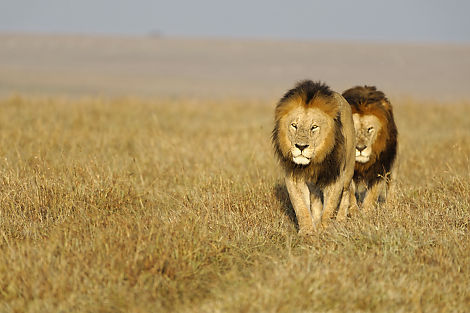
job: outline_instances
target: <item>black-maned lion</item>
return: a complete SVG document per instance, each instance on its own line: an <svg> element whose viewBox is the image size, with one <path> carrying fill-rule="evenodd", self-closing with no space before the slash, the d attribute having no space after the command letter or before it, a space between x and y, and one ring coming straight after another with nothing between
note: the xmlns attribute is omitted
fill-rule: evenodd
<svg viewBox="0 0 470 313"><path fill-rule="evenodd" d="M272 139L276 153L285 171L285 181L289 196L297 217L300 234L309 234L313 232L321 225L326 226L335 210L339 207L337 219L345 219L351 201L355 201L352 179L354 171L355 155L355 136L351 108L344 98L324 84L306 80L299 83L282 97L275 108L275 125L272 135Z"/></svg>
<svg viewBox="0 0 470 313"><path fill-rule="evenodd" d="M356 160L354 178L358 200L362 200L362 209L365 211L372 209L378 201L380 196L385 202L386 194L390 192L390 185L395 178L395 162L397 154L398 136L397 128L395 124L392 105L383 92L379 91L373 86L359 86L343 91L343 97L348 101L351 106L356 134Z"/></svg>

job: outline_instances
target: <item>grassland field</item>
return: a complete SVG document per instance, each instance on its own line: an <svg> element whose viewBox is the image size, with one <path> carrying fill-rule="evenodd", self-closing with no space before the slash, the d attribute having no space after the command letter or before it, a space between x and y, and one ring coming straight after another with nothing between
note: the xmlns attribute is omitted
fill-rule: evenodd
<svg viewBox="0 0 470 313"><path fill-rule="evenodd" d="M392 98L399 132L399 177L396 198L367 215L361 214L344 222L335 222L325 231L309 238L298 237L295 218L270 141L274 101L229 99L217 101L189 98L138 98L86 97L71 99L59 96L35 97L17 95L0 99L0 312L470 312L470 103L465 101L449 103L425 102L408 98Z"/></svg>

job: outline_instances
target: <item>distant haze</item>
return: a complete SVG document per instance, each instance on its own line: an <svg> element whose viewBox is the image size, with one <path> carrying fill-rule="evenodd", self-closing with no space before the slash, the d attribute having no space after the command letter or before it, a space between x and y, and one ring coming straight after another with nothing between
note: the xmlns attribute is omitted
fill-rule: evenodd
<svg viewBox="0 0 470 313"><path fill-rule="evenodd" d="M366 0L353 1L347 0L319 1L297 0L292 1L250 0L225 1L209 0L190 1L114 0L18 0L0 2L0 32L25 32L98 33L133 35L152 34L173 36L196 37L288 38L297 39L368 40L375 41L470 42L470 0L402 0L388 1Z"/></svg>
<svg viewBox="0 0 470 313"><path fill-rule="evenodd" d="M407 95L436 100L469 99L470 71L470 45L371 43L279 40L202 39L104 36L0 34L0 97L17 92L24 94L125 95L221 97L278 97L297 81L306 78L325 81L335 90L340 91L358 84L369 84L376 85L390 96Z"/></svg>

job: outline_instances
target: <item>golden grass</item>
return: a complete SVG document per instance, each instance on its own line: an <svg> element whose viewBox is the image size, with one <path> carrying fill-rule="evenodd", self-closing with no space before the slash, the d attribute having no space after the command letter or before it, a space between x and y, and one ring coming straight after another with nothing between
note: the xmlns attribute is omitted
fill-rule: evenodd
<svg viewBox="0 0 470 313"><path fill-rule="evenodd" d="M394 103L400 135L400 179L396 199L372 214L333 224L328 230L309 239L297 237L294 217L270 143L274 104L267 101L212 101L171 99L150 101L131 99L101 99L23 98L16 96L0 102L0 312L468 312L470 308L470 109L469 103L429 104L408 100Z"/></svg>

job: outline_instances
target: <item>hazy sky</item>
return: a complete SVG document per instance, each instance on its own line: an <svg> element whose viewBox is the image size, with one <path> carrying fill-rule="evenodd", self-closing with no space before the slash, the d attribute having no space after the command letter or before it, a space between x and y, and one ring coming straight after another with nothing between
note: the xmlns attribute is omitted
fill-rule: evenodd
<svg viewBox="0 0 470 313"><path fill-rule="evenodd" d="M0 31L68 32L79 33L103 33L137 35L159 32L164 35L193 36L201 37L214 36L273 38L330 39L397 41L447 41L470 42L470 0L326 0L318 1L296 0L236 0L232 1L212 0L169 0L165 1L153 0L0 0Z"/></svg>

